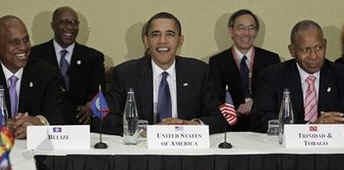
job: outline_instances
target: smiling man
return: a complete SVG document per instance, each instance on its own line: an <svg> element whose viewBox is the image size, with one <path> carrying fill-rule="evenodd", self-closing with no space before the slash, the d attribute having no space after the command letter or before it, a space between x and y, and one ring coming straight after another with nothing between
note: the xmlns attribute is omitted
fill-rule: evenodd
<svg viewBox="0 0 344 170"><path fill-rule="evenodd" d="M141 58L123 63L114 68L110 90L108 97L112 112L104 123L105 131L118 134L122 134L122 115L125 105L126 95L130 87L134 89L138 110L139 118L148 120L150 124L158 123L163 124L185 124L189 125L198 124L206 124L210 126L210 133L223 131L226 123L224 119L218 111L213 96L211 85L208 76L208 65L201 61L195 59L177 56L177 50L182 46L184 39L180 22L176 17L169 13L162 12L155 15L145 24L144 41L145 45L148 49L147 54L151 54Z"/></svg>
<svg viewBox="0 0 344 170"><path fill-rule="evenodd" d="M254 96L256 93L257 75L266 67L280 62L279 55L261 48L254 46L254 43L260 29L260 25L257 16L247 9L242 9L233 13L229 19L228 24L228 32L233 42L233 46L211 57L209 61L211 75L215 81L215 88L219 97L220 101L224 102L225 98L225 88L228 84L228 90L232 96L235 107L240 115L237 124L232 127L231 130L236 131L248 131L250 126L249 118L251 111Z"/></svg>
<svg viewBox="0 0 344 170"><path fill-rule="evenodd" d="M296 24L291 31L291 43L288 47L291 55L294 59L288 60L283 63L272 66L263 71L259 80L258 87L252 114L254 118L252 122L255 130L262 132L266 132L269 120L278 119L278 115L282 99L283 89L289 89L293 108L295 123L344 123L344 107L343 103L344 99L344 70L342 66L333 63L326 59L326 41L321 28L316 22L309 20L304 20Z"/></svg>
<svg viewBox="0 0 344 170"><path fill-rule="evenodd" d="M70 7L60 7L54 11L52 18L51 26L55 34L54 39L39 45L32 47L32 57L41 59L49 63L51 66L59 71L64 79L65 89L68 93L73 106L73 114L67 115L70 124L90 124L91 118L91 114L89 104L88 104L98 91L100 85L104 85L104 55L100 52L96 50L77 43L76 40L79 30L79 19L75 10Z"/></svg>
<svg viewBox="0 0 344 170"><path fill-rule="evenodd" d="M7 124L13 132L16 138L26 138L26 126L35 125L62 124L65 123L62 114L67 112L68 107L63 102L63 93L60 88L58 80L60 80L58 73L53 69L49 68L47 64L36 60L29 60L31 49L30 39L24 24L18 17L8 15L0 18L0 57L1 61L0 72L0 86L5 89L5 97L8 111L8 115L3 115L8 119Z"/></svg>

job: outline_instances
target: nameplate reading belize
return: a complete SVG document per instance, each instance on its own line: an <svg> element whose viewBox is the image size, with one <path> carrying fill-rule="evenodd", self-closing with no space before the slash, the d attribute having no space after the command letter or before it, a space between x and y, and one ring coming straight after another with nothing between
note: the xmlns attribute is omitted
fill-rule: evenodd
<svg viewBox="0 0 344 170"><path fill-rule="evenodd" d="M51 150L84 150L90 148L90 125L74 125L72 126L64 125L62 126L28 126L27 131L27 149Z"/></svg>
<svg viewBox="0 0 344 170"><path fill-rule="evenodd" d="M285 125L284 137L285 143L286 148L344 148L343 142L344 140L344 125L328 124L329 125L321 124L312 124L302 125L297 124L293 125Z"/></svg>
<svg viewBox="0 0 344 170"><path fill-rule="evenodd" d="M151 149L192 149L209 148L209 129L208 125L151 125L147 127L147 138L148 148Z"/></svg>

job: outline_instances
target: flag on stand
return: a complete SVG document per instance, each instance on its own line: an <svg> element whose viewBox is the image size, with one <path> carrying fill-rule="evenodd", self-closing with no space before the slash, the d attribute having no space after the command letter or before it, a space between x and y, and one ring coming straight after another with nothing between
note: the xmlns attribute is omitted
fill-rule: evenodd
<svg viewBox="0 0 344 170"><path fill-rule="evenodd" d="M235 125L237 121L237 115L233 102L232 98L228 90L228 85L226 85L225 99L225 103L221 105L218 107L220 111L224 117L227 121L230 126Z"/></svg>
<svg viewBox="0 0 344 170"><path fill-rule="evenodd" d="M0 170L12 170L9 158L9 154L14 144L14 138L11 132L5 125L4 120L3 109L0 108Z"/></svg>
<svg viewBox="0 0 344 170"><path fill-rule="evenodd" d="M97 117L102 120L106 117L109 112L109 108L105 98L102 92L100 87L99 86L99 91L97 95L92 99L91 104L91 108L94 117Z"/></svg>

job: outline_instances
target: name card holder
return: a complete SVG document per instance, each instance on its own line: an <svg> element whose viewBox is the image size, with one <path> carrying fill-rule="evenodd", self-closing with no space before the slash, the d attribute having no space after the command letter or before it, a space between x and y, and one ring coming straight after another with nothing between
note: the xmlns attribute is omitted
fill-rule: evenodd
<svg viewBox="0 0 344 170"><path fill-rule="evenodd" d="M200 149L209 148L209 129L208 125L148 125L147 128L147 141L149 149Z"/></svg>
<svg viewBox="0 0 344 170"><path fill-rule="evenodd" d="M90 125L72 125L74 126L66 125L60 126L28 126L27 131L27 149L51 150L83 150L90 149Z"/></svg>
<svg viewBox="0 0 344 170"><path fill-rule="evenodd" d="M284 144L286 148L344 148L343 142L344 140L344 125L332 124L295 124L293 125L285 125L284 138Z"/></svg>

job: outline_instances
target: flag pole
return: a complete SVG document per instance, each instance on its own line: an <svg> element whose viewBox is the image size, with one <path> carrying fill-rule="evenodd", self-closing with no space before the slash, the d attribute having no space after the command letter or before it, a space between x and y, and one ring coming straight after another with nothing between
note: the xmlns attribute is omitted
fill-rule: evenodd
<svg viewBox="0 0 344 170"><path fill-rule="evenodd" d="M102 142L102 133L103 119L104 111L101 107L100 109L101 113L102 113L100 121L99 134L100 134L99 138L99 142L94 145L94 148L99 149L104 149L108 148L107 144ZM99 90L98 94L102 93L101 92L101 85L99 85Z"/></svg>

